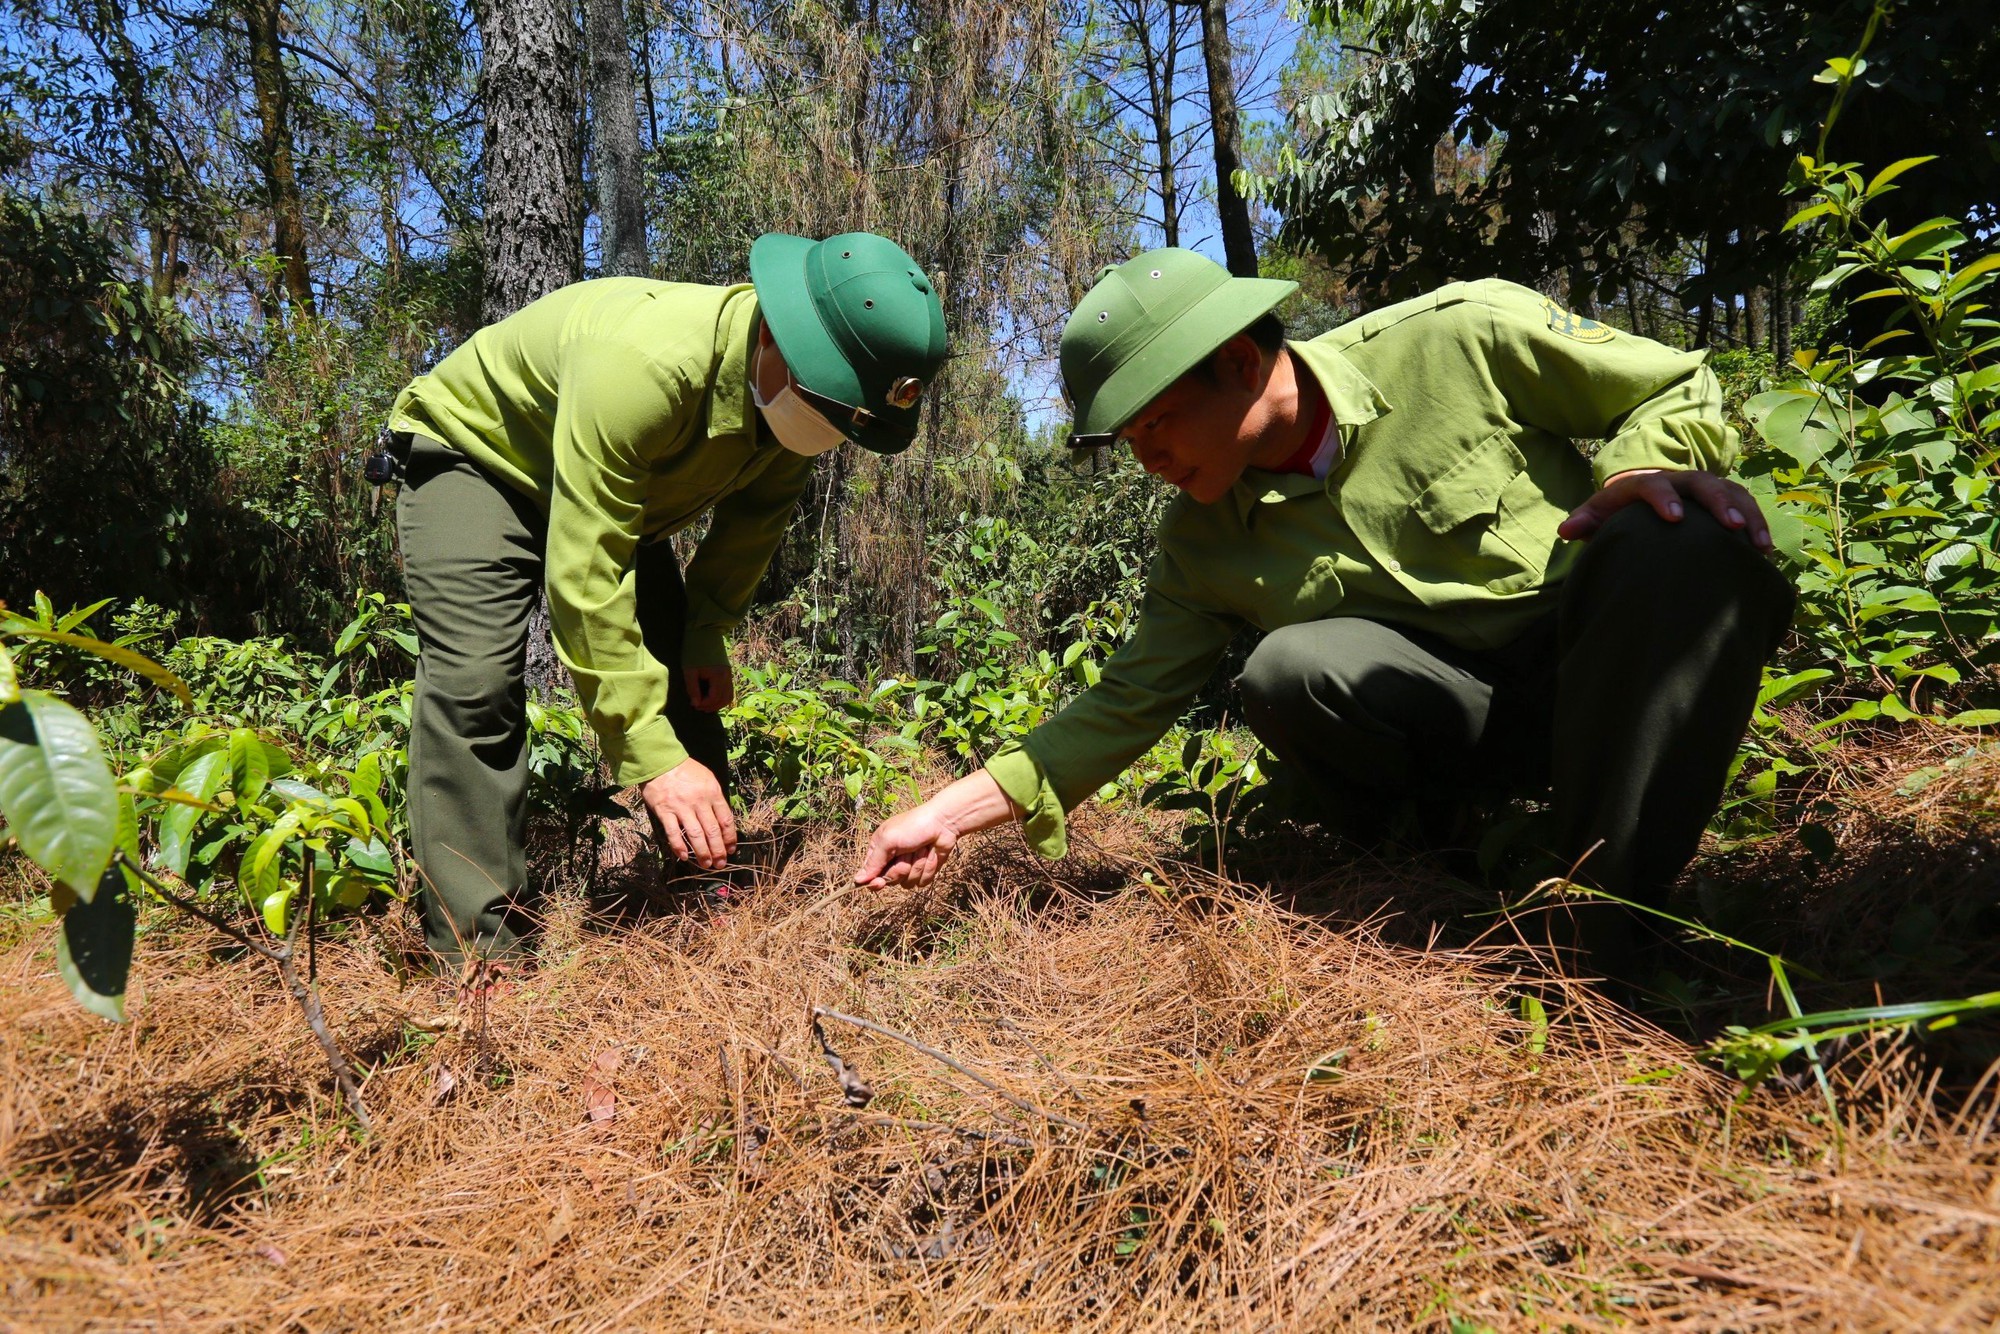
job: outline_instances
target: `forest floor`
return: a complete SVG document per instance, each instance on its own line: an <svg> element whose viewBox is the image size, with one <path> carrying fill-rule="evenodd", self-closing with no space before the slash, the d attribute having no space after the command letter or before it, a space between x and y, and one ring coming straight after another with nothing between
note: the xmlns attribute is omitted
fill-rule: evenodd
<svg viewBox="0 0 2000 1334"><path fill-rule="evenodd" d="M1750 1092L1700 1059L1700 1041L1761 996L1755 967L1691 958L1684 1010L1639 1018L1553 972L1520 927L1422 863L1357 859L1305 839L1227 880L1171 860L1175 839L1127 816L1084 818L1071 859L1048 865L998 835L973 845L930 894L872 895L846 885L851 833L805 835L726 908L669 893L553 899L541 967L487 1003L467 1002L394 966L416 939L401 913L371 920L321 944L318 974L341 1037L364 1065L373 1134L356 1134L306 1028L272 976L201 928L160 920L140 938L127 1026L105 1025L69 1002L21 885L0 927L0 1324L6 1330L1243 1329L1992 1329L2000 1319L2000 1109L1991 1025L1849 1044L1832 1059L1832 1099L1797 1073ZM1764 888L1738 926L1867 982L1820 988L1813 1003L1964 995L1993 988L1997 763L1944 768L1962 735L1857 776L1833 828L1841 855L1818 858L1786 839L1702 862L1690 892L1714 908Z"/></svg>

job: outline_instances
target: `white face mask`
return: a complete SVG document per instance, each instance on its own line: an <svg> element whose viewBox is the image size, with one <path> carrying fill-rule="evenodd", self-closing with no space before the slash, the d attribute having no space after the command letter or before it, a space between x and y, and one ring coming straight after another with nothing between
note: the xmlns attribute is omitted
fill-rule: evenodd
<svg viewBox="0 0 2000 1334"><path fill-rule="evenodd" d="M845 441L846 436L819 412L796 394L788 373L787 383L767 402L761 394L761 360L765 350L761 345L757 351L752 377L751 388L753 401L762 413L766 424L782 447L801 456L812 457L834 449Z"/></svg>

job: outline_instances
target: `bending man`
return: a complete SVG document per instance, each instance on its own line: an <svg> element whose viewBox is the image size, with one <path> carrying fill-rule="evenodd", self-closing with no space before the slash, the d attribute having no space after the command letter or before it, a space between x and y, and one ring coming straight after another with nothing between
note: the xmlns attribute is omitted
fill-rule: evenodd
<svg viewBox="0 0 2000 1334"><path fill-rule="evenodd" d="M1066 812L1144 752L1179 718L1245 623L1265 633L1240 679L1244 716L1268 748L1313 779L1329 812L1385 794L1446 797L1478 778L1552 784L1559 853L1607 891L1655 900L1694 853L1753 703L1762 664L1790 620L1791 590L1767 559L1769 529L1748 492L1723 476L1740 450L1702 353L1683 353L1573 315L1530 290L1498 280L1457 284L1363 317L1311 341L1287 343L1271 310L1295 285L1234 277L1195 253L1167 248L1108 270L1067 322L1060 357L1080 444L1125 443L1146 469L1183 492L1164 518L1137 629L1093 686L1052 719L919 807L886 821L869 840L859 884L926 884L961 835L1015 818L1043 854L1063 854ZM1628 927L1599 912L1596 945L1616 957ZM1587 461L1572 440L1604 441Z"/></svg>
<svg viewBox="0 0 2000 1334"><path fill-rule="evenodd" d="M409 800L427 943L449 963L517 952L533 905L523 852L527 766L524 667L529 618L545 586L554 640L618 783L638 786L673 853L710 870L724 865L736 845L719 711L734 694L724 635L742 619L808 480L813 457L848 440L885 455L905 449L915 434L920 396L946 354L941 303L915 260L885 238L854 232L821 242L770 233L752 245L748 285L702 286L613 277L568 286L483 329L399 395L390 426L406 464L398 515L405 574L421 642L411 734ZM682 575L667 539L707 513L712 521Z"/></svg>

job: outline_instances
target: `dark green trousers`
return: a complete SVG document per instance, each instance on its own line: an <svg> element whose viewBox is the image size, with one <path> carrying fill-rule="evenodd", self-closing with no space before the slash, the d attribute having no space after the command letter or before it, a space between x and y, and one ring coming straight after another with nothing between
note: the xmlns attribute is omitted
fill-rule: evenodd
<svg viewBox="0 0 2000 1334"><path fill-rule="evenodd" d="M1789 624L1795 595L1782 575L1742 537L1694 506L1675 524L1637 503L1618 512L1585 547L1567 580L1551 595L1552 611L1515 642L1495 651L1465 651L1428 635L1358 618L1339 618L1288 627L1267 635L1250 657L1240 681L1246 719L1272 753L1303 769L1330 802L1378 803L1382 797L1453 797L1498 786L1524 792L1552 786L1555 853L1587 883L1642 902L1656 903L1696 851L1753 706L1762 667Z"/></svg>
<svg viewBox="0 0 2000 1334"><path fill-rule="evenodd" d="M416 436L397 506L404 576L421 642L410 734L408 794L412 849L422 880L421 909L428 946L448 962L513 954L532 927L540 886L529 885L524 851L529 781L525 669L529 628L544 582L545 518L534 503L443 444ZM689 754L715 771L728 790L727 741L719 716L694 709L688 699L678 659L687 599L670 545L663 541L641 546L635 559L638 619L643 638L670 667L668 718Z"/></svg>

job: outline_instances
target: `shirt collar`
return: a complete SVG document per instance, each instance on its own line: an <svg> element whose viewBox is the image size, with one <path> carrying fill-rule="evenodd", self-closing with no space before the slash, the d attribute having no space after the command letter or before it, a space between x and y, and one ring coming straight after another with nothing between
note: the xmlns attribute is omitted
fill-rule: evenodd
<svg viewBox="0 0 2000 1334"><path fill-rule="evenodd" d="M708 433L710 437L754 436L757 417L750 393L750 363L760 310L752 286L745 284L735 287L725 301L717 324L717 340L722 350L714 384L708 396Z"/></svg>
<svg viewBox="0 0 2000 1334"><path fill-rule="evenodd" d="M1351 431L1356 427L1387 415L1394 407L1379 390L1345 355L1319 340L1308 342L1288 342L1287 346L1319 383L1329 402L1335 422L1347 447L1336 474L1352 455ZM1247 524L1255 506L1261 503L1275 503L1325 489L1330 483L1305 474L1271 472L1251 467L1233 486L1230 494L1240 521Z"/></svg>

